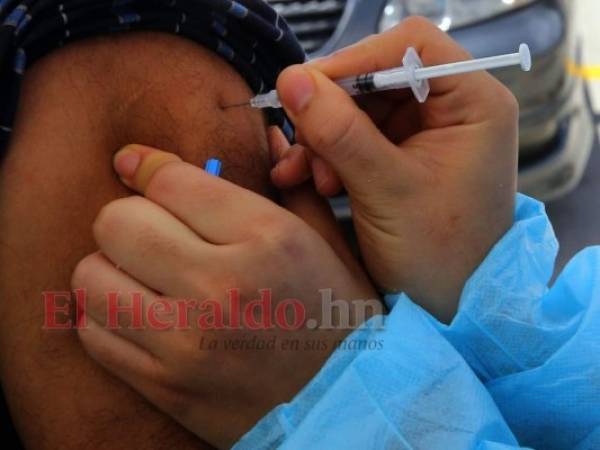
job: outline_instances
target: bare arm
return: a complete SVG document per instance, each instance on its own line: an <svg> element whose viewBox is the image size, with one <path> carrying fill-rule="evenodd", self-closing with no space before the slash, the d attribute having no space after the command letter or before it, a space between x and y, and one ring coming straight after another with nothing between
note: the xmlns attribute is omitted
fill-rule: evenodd
<svg viewBox="0 0 600 450"><path fill-rule="evenodd" d="M241 78L222 60L183 39L157 34L137 34L95 40L70 46L38 62L26 76L19 114L8 154L0 169L0 312L0 374L11 413L25 445L31 448L95 448L179 449L207 447L89 359L82 350L74 331L43 331L42 291L68 291L71 274L79 259L95 250L90 227L100 208L113 199L131 194L113 176L111 161L113 153L123 145L134 142L168 148L179 153L185 160L201 165L208 156L227 157L232 161L224 176L263 194L268 193L268 155L262 115L241 110L223 114L218 107L220 102L249 95ZM222 84L227 83L229 91L223 94Z"/></svg>

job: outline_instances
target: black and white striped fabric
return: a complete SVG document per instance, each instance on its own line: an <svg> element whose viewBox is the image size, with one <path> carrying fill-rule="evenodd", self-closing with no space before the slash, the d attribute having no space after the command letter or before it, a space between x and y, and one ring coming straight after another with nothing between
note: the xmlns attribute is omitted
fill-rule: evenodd
<svg viewBox="0 0 600 450"><path fill-rule="evenodd" d="M28 66L47 53L70 42L98 35L132 30L159 31L182 35L212 50L231 63L244 78L255 93L264 93L274 88L278 74L288 65L304 62L305 54L285 21L263 0L23 0L0 0L0 159L4 155L10 136L18 103L21 79ZM271 123L280 125L289 138L294 132L281 110L270 110L268 114Z"/></svg>

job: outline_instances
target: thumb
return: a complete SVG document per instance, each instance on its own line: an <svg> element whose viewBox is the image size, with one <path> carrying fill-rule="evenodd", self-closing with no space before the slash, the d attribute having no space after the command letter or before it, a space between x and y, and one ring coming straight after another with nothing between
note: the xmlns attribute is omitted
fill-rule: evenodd
<svg viewBox="0 0 600 450"><path fill-rule="evenodd" d="M316 69L304 65L290 67L281 74L278 80L278 90L282 104L308 147L330 165L337 172L349 194L354 197L372 194L379 189L377 185L393 175L397 180L398 174L391 173L398 164L390 164L392 158L402 158L402 152L384 136L370 119L341 88Z"/></svg>
<svg viewBox="0 0 600 450"><path fill-rule="evenodd" d="M149 183L154 174L163 166L169 163L182 161L180 157L174 154L144 146L132 144L125 147L116 153L113 160L113 164L123 183L130 188L144 195Z"/></svg>

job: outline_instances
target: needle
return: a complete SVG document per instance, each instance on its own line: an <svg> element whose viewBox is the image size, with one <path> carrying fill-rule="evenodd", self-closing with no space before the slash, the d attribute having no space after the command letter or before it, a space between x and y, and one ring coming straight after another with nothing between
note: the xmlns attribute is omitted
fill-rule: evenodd
<svg viewBox="0 0 600 450"><path fill-rule="evenodd" d="M251 106L251 103L249 101L247 102L240 103L228 105L224 105L221 107L223 110L233 108L246 107Z"/></svg>

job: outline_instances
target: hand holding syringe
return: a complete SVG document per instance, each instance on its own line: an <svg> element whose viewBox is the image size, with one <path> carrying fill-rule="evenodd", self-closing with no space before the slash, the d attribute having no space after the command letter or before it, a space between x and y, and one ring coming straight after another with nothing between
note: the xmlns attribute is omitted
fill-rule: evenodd
<svg viewBox="0 0 600 450"><path fill-rule="evenodd" d="M297 145L271 145L276 164L270 175L276 188L287 190L303 184L312 176L317 191L328 198L343 191L347 193L362 256L373 280L384 291L404 291L415 301L443 320L449 320L455 312L460 293L468 277L512 223L516 183L518 144L518 104L511 92L484 70L515 65L531 69L531 56L526 45L521 45L519 53L475 60L446 34L422 19L411 19L389 32L373 36L340 52L305 65L290 67L281 74L277 82L277 95L270 93L252 100L254 106L277 105L279 98L296 129ZM374 98L367 95L357 104L347 96L410 87L420 103L403 95L381 93ZM424 68L415 51L410 49L402 59L411 41L429 61L454 63ZM379 72L379 67L395 67L401 59L404 66ZM429 86L428 79L439 77Z"/></svg>
<svg viewBox="0 0 600 450"><path fill-rule="evenodd" d="M335 81L339 86L352 96L410 87L418 101L422 103L426 101L430 90L428 80L434 78L454 75L483 70L489 70L497 68L520 65L524 71L530 71L532 63L529 47L525 44L521 44L517 53L496 56L429 67L423 67L422 61L414 48L408 48L403 60L403 66L383 71L355 76ZM226 106L225 108L248 106L259 109L268 108L282 108L277 91L274 90L268 93L259 95L244 103Z"/></svg>

